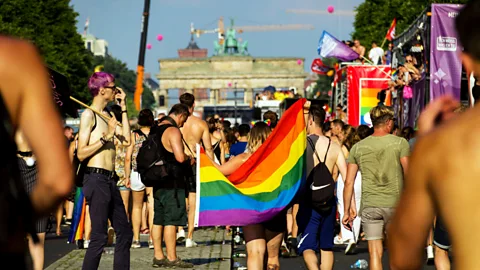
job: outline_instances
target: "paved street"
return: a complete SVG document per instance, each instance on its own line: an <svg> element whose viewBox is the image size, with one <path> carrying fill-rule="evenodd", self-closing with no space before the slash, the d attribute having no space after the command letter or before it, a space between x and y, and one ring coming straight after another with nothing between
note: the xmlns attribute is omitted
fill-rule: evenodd
<svg viewBox="0 0 480 270"><path fill-rule="evenodd" d="M178 246L177 250L178 256L186 261L191 262L195 265L194 269L226 270L231 268L231 236L226 236L224 229L206 228L195 232L194 240L200 245L195 248L185 248L184 244ZM148 235L142 235L141 239L143 247L139 249L131 249L131 269L136 269L140 270L147 269L152 269L153 250L148 249L147 243L148 239ZM85 253L85 250L81 250L75 249L70 252L46 268L48 270L60 270L67 269L72 270L81 269L82 264ZM113 254L103 254L99 269L113 269ZM47 241L46 246L49 259L54 256L50 253L53 249L48 247L54 242ZM110 247L106 249L111 252L114 247ZM75 247L73 244L71 247Z"/></svg>
<svg viewBox="0 0 480 270"><path fill-rule="evenodd" d="M350 265L352 265L356 260L361 259L366 259L368 262L368 250L366 242L361 242L359 246L356 249L356 254L348 256L344 254L344 248L340 246L336 246L334 250L335 254L335 262L334 269L344 270L346 269L350 269ZM307 269L303 261L303 257L298 257L294 258L281 258L280 262L281 266L281 269L294 270L303 270ZM246 266L246 258L234 258L234 266ZM245 245L235 246L233 254L238 253L236 252L245 254ZM386 252L383 259L383 269L386 270L390 269L388 266L388 252ZM423 269L432 270L436 268L432 265L424 265Z"/></svg>

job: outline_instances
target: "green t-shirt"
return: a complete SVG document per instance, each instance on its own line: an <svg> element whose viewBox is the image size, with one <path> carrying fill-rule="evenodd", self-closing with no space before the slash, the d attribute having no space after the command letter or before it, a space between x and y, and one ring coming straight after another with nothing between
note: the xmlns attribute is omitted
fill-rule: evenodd
<svg viewBox="0 0 480 270"><path fill-rule="evenodd" d="M362 176L362 193L361 208L374 207L395 207L403 187L403 170L400 162L400 158L409 156L410 149L407 141L403 138L392 135L388 135L380 137L369 136L353 146L348 159L348 163L357 164Z"/></svg>

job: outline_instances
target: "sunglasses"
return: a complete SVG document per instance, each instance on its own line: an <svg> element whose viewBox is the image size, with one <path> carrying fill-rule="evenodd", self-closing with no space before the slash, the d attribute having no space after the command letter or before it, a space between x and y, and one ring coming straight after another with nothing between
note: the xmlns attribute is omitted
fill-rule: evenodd
<svg viewBox="0 0 480 270"><path fill-rule="evenodd" d="M107 88L111 89L117 93L121 92L116 88L118 87L115 86L105 86L102 88Z"/></svg>

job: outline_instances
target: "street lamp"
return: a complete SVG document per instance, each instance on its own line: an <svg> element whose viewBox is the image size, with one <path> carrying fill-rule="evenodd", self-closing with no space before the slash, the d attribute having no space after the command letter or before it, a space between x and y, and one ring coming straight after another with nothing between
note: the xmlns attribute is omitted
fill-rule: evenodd
<svg viewBox="0 0 480 270"><path fill-rule="evenodd" d="M234 82L234 109L235 125L239 124L238 123L237 118L237 82Z"/></svg>

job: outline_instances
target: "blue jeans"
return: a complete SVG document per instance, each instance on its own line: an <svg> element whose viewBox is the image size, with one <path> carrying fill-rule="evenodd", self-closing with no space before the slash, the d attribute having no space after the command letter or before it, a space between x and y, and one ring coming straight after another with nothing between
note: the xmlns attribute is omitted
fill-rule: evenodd
<svg viewBox="0 0 480 270"><path fill-rule="evenodd" d="M130 269L130 248L132 243L133 233L131 225L127 218L124 205L115 181L111 178L102 174L92 173L85 174L83 190L87 203L90 207L90 213L92 228L90 243L85 255L82 270L94 270L98 269L101 257L108 240L108 220L110 220L116 234L116 242L114 256L114 265L113 269L117 270Z"/></svg>

